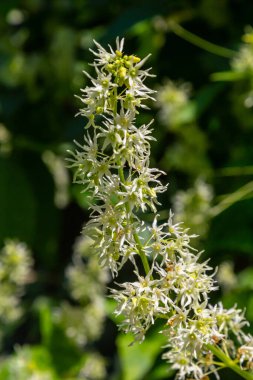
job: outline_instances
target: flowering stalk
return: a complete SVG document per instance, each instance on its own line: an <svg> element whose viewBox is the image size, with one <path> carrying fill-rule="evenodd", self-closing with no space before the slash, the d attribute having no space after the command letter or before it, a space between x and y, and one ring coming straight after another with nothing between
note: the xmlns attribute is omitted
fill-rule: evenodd
<svg viewBox="0 0 253 380"><path fill-rule="evenodd" d="M215 347L214 345L208 345L208 349L218 358L224 363L224 367L230 368L232 370L237 373L243 378L248 380L252 380L252 374L247 372L243 369L239 367L236 363L237 362L233 360L225 354L224 353L219 347Z"/></svg>
<svg viewBox="0 0 253 380"><path fill-rule="evenodd" d="M119 327L122 331L133 333L135 341L141 342L150 326L160 317L167 321L162 332L168 337L168 350L163 356L177 372L177 379L193 378L198 379L207 378L209 374L227 366L237 372L248 374L248 379L253 379L253 375L248 372L243 372L237 364L248 369L252 368L253 358L252 336L245 335L241 328L247 324L242 311L234 308L227 310L220 304L214 306L208 305L209 293L217 288L208 262L199 262L200 254L189 245L192 237L179 223L173 223L171 212L168 222L159 225L156 210L158 194L165 191L166 187L158 179L162 173L159 169L149 168L151 134L150 123L137 128L135 122L140 108L147 108L143 102L152 98L153 91L144 85L144 80L151 75L149 70L143 70L143 66L148 57L141 59L132 55L128 56L123 53L123 40L116 39L116 51L109 46L109 52L96 42L95 61L94 66L97 76L96 80L86 73L93 86L83 89L80 99L84 106L79 113L89 119L86 127L91 129L84 138L84 145L76 143L79 149L71 153L70 164L75 170L74 182L83 184L96 202L91 205L91 219L83 231L93 239L93 248L97 254L102 266L108 266L115 277L128 259L133 263L136 281L118 284L118 288L111 291L113 297L117 303L116 314L125 316ZM141 214L149 208L155 213L152 225L146 225L141 219ZM137 257L140 257L145 274L139 269ZM214 356L218 357L222 362L216 363Z"/></svg>

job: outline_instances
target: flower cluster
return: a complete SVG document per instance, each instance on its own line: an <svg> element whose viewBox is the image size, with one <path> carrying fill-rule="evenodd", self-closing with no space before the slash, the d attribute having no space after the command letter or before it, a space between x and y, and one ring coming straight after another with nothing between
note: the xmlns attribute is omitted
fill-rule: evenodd
<svg viewBox="0 0 253 380"><path fill-rule="evenodd" d="M29 282L29 278L31 273L32 261L31 254L26 245L20 242L12 240L7 240L1 251L0 260L0 282L1 286L0 297L0 312L1 314L0 323L4 325L12 322L18 319L22 313L22 310L20 304L20 298L23 294L25 285Z"/></svg>
<svg viewBox="0 0 253 380"><path fill-rule="evenodd" d="M221 287L224 292L228 292L236 288L238 281L237 277L234 271L234 266L232 262L228 261L223 261L219 266L217 274L217 279Z"/></svg>
<svg viewBox="0 0 253 380"><path fill-rule="evenodd" d="M111 290L111 296L117 303L116 314L124 317L120 325L123 331L133 333L135 341L143 341L147 330L159 317L165 320L163 332L168 338L168 350L164 356L178 372L178 379L192 378L200 379L210 372L216 371L212 348L220 349L224 346L231 355L236 355L236 349L241 345L238 352L242 366L249 366L252 361L250 337L242 332L242 328L247 324L242 311L234 308L226 310L221 304L209 306L209 293L217 288L214 278L214 273L208 263L200 261L200 253L191 247L192 235L178 223L174 223L172 212L167 222L160 224L156 208L158 204L157 196L167 189L159 179L162 172L149 166L151 133L150 124L137 127L135 123L139 108L146 108L143 102L152 98L152 91L142 82L150 76L149 70L143 70L142 67L147 58L141 60L137 57L125 55L123 51L123 40L117 39L115 52L110 46L108 51L96 43L98 51L94 52L96 58L94 65L97 76L94 80L87 72L93 86L82 90L83 95L80 99L85 106L79 112L89 120L86 127L91 129L84 138L83 144L77 143L77 150L71 153L70 166L75 169L74 181L83 184L86 190L89 190L94 201L91 205L91 218L83 232L92 239L92 249L97 255L101 264L110 268L113 275L117 275L119 270L128 259L133 263L136 281L117 284L119 288ZM141 213L148 210L155 214L151 225L147 225L141 218ZM73 294L77 294L79 288L75 285ZM144 269L138 268L141 260ZM235 343L230 340L234 335Z"/></svg>
<svg viewBox="0 0 253 380"><path fill-rule="evenodd" d="M67 267L66 278L69 292L68 299L57 305L44 298L33 304L43 321L46 309L51 318L47 320L51 336L47 336L48 342L55 338L54 331L65 339L66 345L78 355L78 363L71 371L72 378L79 379L102 380L106 378L106 361L95 349L92 345L102 332L105 315L105 301L106 284L109 279L108 270L100 267L96 258L92 255L91 240L85 237L77 238L74 246L73 263ZM1 332L7 330L6 325L20 318L22 311L19 298L23 295L25 283L32 281L35 275L31 272L32 259L31 255L25 244L17 241L10 240L5 243L0 256L0 279L1 283L0 302L1 316L0 320ZM56 369L52 366L53 360L52 352L47 344L14 346L14 352L7 356L1 355L0 379L11 380L15 378L19 380L59 380L66 376L69 378L70 372L59 375ZM43 344L44 331L42 326L41 331Z"/></svg>
<svg viewBox="0 0 253 380"><path fill-rule="evenodd" d="M39 346L30 347L28 346L16 346L14 354L9 357L1 357L1 363L0 374L1 378L7 380L11 380L15 378L19 380L57 380L58 378L56 375L55 371L50 368L50 356L48 352Z"/></svg>
<svg viewBox="0 0 253 380"><path fill-rule="evenodd" d="M252 75L253 73L253 64L252 60L253 48L253 28L249 27L243 37L243 41L244 43L241 47L238 54L234 57L232 62L232 66L235 71L248 73Z"/></svg>
<svg viewBox="0 0 253 380"><path fill-rule="evenodd" d="M130 331L135 335L135 339L140 341L144 339L146 331L154 322L158 318L163 318L168 319L169 323L173 320L186 320L188 315L192 314L195 310L200 308L203 304L207 305L208 294L216 288L212 275L207 275L207 271L212 270L206 263L198 263L199 255L196 255L189 245L190 237L186 231L181 228L179 224L172 224L172 214L168 222L158 226L155 218L152 227L149 227L150 236L146 243L143 244L143 249L145 253L153 258L153 264L148 274L144 277L140 276L136 271L138 281L131 283L127 283L121 284L119 290L112 290L113 297L117 300L118 305L116 311L117 314L123 314L125 318L120 327L126 332Z"/></svg>
<svg viewBox="0 0 253 380"><path fill-rule="evenodd" d="M110 47L110 53L96 43L98 50L94 64L98 79L91 78L94 87L84 88L81 100L86 106L79 112L89 119L87 126L94 126L93 131L84 138L84 145L76 144L82 150L76 150L70 159L71 165L75 170L74 182L83 184L91 193L97 204L91 205L92 210L91 219L86 228L87 232L94 242L93 246L100 257L100 261L103 266L109 266L113 274L117 274L118 269L123 265L128 258L133 261L135 256L139 251L139 240L138 235L143 229L143 224L135 214L135 212L144 211L150 208L155 212L157 203L157 194L166 190L166 186L162 185L158 178L162 172L156 169L149 168L150 142L153 138L151 136L150 124L137 128L134 123L139 107L145 108L143 101L152 98L153 91L144 85L145 78L151 75L148 70L141 70L146 58L142 60L135 56L128 56L123 53L123 41L117 40L117 48L115 52ZM97 115L103 113L103 117L100 124L97 124Z"/></svg>
<svg viewBox="0 0 253 380"><path fill-rule="evenodd" d="M64 328L67 337L79 346L83 346L97 339L101 333L105 317L105 312L104 299L106 288L106 284L109 280L108 271L101 268L98 264L97 258L92 254L91 239L85 237L81 237L76 242L74 248L73 263L67 268L66 275L70 294L76 305L73 305L66 301L59 307L55 309L53 314L54 322Z"/></svg>
<svg viewBox="0 0 253 380"><path fill-rule="evenodd" d="M13 355L1 356L0 378L6 380L11 380L15 379L22 380L62 380L64 377L70 380L69 373L66 375L58 374L56 369L52 365L52 358L51 353L45 346L39 345L29 346L27 345L23 346L15 345ZM71 379L80 380L104 380L107 378L106 369L106 363L104 358L100 354L95 351L90 352L85 352L77 365L71 373Z"/></svg>
<svg viewBox="0 0 253 380"><path fill-rule="evenodd" d="M182 121L180 118L181 114L184 113L185 109L189 104L189 100L191 89L191 84L186 82L180 83L176 83L168 79L163 86L159 87L156 99L157 101L157 105L160 110L158 115L163 123L172 127L178 126Z"/></svg>
<svg viewBox="0 0 253 380"><path fill-rule="evenodd" d="M234 343L235 339L240 344L247 339L245 334L243 334L242 328L249 323L245 320L243 311L233 308L225 310L220 302L218 305L206 307L206 304L200 305L194 310L195 314L194 316L184 314L180 311L178 315L172 317L168 322L169 328L164 331L168 336L168 343L169 351L162 356L171 363L173 369L178 370L177 379L185 379L186 375L190 375L197 379L201 379L209 373L218 371L213 362L213 356L210 350L210 345L219 345L224 346L225 350L233 357L236 351ZM238 349L238 353L243 351L242 346ZM241 361L246 360L246 354Z"/></svg>
<svg viewBox="0 0 253 380"><path fill-rule="evenodd" d="M89 379L90 380L102 380L106 379L106 369L105 360L102 356L95 352L90 354L89 355L87 359L86 357L86 359L76 378L77 380L81 380L81 379L85 380Z"/></svg>
<svg viewBox="0 0 253 380"><path fill-rule="evenodd" d="M64 160L59 156L49 150L47 150L43 153L42 158L44 162L47 166L52 175L54 181L55 187L55 193L54 197L55 205L59 208L63 208L67 206L69 199L68 188L69 182L69 178L66 166Z"/></svg>
<svg viewBox="0 0 253 380"><path fill-rule="evenodd" d="M244 80L245 82L246 91L244 94L244 106L247 108L253 108L253 31L252 27L248 27L245 34L243 36L243 43L240 48L238 52L233 59L231 63L232 70L234 71L235 76L235 80Z"/></svg>
<svg viewBox="0 0 253 380"><path fill-rule="evenodd" d="M167 80L162 86L158 87L158 92L156 96L158 110L158 118L162 126L168 129L175 137L174 141L170 147L164 154L160 163L166 170L175 169L190 175L190 177L206 177L209 173L210 169L207 157L207 144L206 137L197 124L197 103L190 97L191 93L191 84L186 82L179 83Z"/></svg>
<svg viewBox="0 0 253 380"><path fill-rule="evenodd" d="M142 60L138 57L131 55L130 56L123 54L123 47L124 41L117 39L117 48L115 52L110 46L110 52L106 51L101 45L95 42L98 52L93 52L96 57L94 65L97 75L96 79L92 78L88 73L84 72L92 82L93 87L87 87L82 90L83 96L79 98L84 103L85 107L80 110L80 114L86 116L89 120L88 127L92 124L95 128L95 115L108 112L109 116L116 106L115 101L115 94L120 99L122 108L131 110L135 113L138 107L146 108L142 101L151 97L152 91L143 84L143 80L150 75L148 70L141 70L141 68L148 57ZM123 87L122 92L116 91L119 89ZM124 117L124 112L122 116Z"/></svg>
<svg viewBox="0 0 253 380"><path fill-rule="evenodd" d="M175 213L175 221L179 221L184 223L188 227L196 233L201 236L205 235L208 229L208 223L210 218L211 202L213 198L212 190L211 186L201 179L199 177L195 182L192 188L185 191L178 191L173 198L173 210Z"/></svg>

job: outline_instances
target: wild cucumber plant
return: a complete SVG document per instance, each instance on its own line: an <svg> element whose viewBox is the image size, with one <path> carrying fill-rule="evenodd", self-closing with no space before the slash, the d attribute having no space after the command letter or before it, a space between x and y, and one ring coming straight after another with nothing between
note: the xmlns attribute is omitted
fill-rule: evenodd
<svg viewBox="0 0 253 380"><path fill-rule="evenodd" d="M0 311L1 315L0 320L1 331L0 336L0 343L4 330L5 332L7 326L19 320L22 315L23 311L20 300L25 290L25 285L31 280L32 274L32 266L33 262L31 253L25 243L9 239L5 241L4 247L0 250L0 280L1 284L0 299Z"/></svg>
<svg viewBox="0 0 253 380"><path fill-rule="evenodd" d="M136 281L118 284L118 289L111 290L111 295L117 303L116 314L124 317L119 327L125 332L132 332L135 341L143 341L147 331L159 318L164 320L163 332L167 337L167 349L163 356L177 372L177 379L208 379L210 375L225 367L229 367L246 379L253 379L253 375L250 371L253 365L253 338L241 329L248 324L242 311L235 308L225 309L221 303L214 306L209 304L209 293L217 288L214 278L214 273L208 263L199 261L201 253L191 247L190 242L193 237L180 223L174 223L171 212L167 223L159 224L157 211L158 195L167 189L158 178L163 174L159 169L149 167L150 159L150 141L154 140L150 123L137 127L135 123L141 108L147 108L144 101L152 99L153 91L144 84L145 79L150 76L150 69L144 70L143 67L148 57L141 59L133 55L124 55L123 50L124 41L117 38L115 52L109 45L109 52L96 42L95 61L93 65L97 75L95 79L86 73L92 85L83 89L80 99L83 104L80 114L89 119L86 128L90 130L85 134L83 144L77 143L77 150L71 153L70 166L75 169L74 182L82 184L85 190L89 190L95 202L91 206L91 218L84 230L84 234L93 239L93 247L102 266L110 267L113 276L117 276L118 272L129 259L133 265ZM148 209L154 213L153 223L147 226L140 217ZM139 268L138 256L141 260L143 268Z"/></svg>

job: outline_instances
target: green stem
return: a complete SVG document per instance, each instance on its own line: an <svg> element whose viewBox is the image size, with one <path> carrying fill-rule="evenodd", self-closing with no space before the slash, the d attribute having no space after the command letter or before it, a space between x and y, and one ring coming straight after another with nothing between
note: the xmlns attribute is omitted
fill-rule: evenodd
<svg viewBox="0 0 253 380"><path fill-rule="evenodd" d="M149 263L144 251L139 237L137 233L135 232L134 231L133 235L139 255L141 259L146 275L150 272L150 268ZM115 86L114 92L113 107L114 117L116 117L117 113L117 89ZM120 179L123 185L124 183L125 185L125 180L124 171L122 166L120 162L118 171ZM129 214L130 210L129 204L126 204L126 209ZM152 275L150 277L152 280Z"/></svg>
<svg viewBox="0 0 253 380"><path fill-rule="evenodd" d="M150 271L150 268L149 263L146 256L141 244L140 239L137 233L133 233L134 239L139 252L140 257L146 274L147 276ZM153 278L151 274L150 279L152 279Z"/></svg>
<svg viewBox="0 0 253 380"><path fill-rule="evenodd" d="M221 176L240 176L249 175L253 175L253 166L245 166L243 167L228 167L220 169L217 172L216 170L216 175Z"/></svg>
<svg viewBox="0 0 253 380"><path fill-rule="evenodd" d="M228 58L232 58L236 52L232 50L227 48L225 48L210 42L190 32L183 28L183 27L173 20L168 20L168 25L171 31L172 31L178 36L182 38L196 46L213 54L223 57Z"/></svg>
<svg viewBox="0 0 253 380"><path fill-rule="evenodd" d="M137 233L135 232L134 231L133 235L138 251L140 257L145 271L146 275L150 272L150 267L146 256L144 251L139 237ZM123 168L121 165L118 170L120 179L123 184L125 184L125 178ZM126 209L129 214L130 211L129 204L126 204ZM152 276L149 277L152 279Z"/></svg>
<svg viewBox="0 0 253 380"><path fill-rule="evenodd" d="M114 119L117 115L117 95L118 97L117 91L117 87L114 88L114 92L113 107L113 111Z"/></svg>
<svg viewBox="0 0 253 380"><path fill-rule="evenodd" d="M237 202L243 199L253 192L253 181L250 181L245 185L240 188L231 194L230 194L223 199L220 203L213 207L210 211L210 216L214 217L218 215L225 210Z"/></svg>
<svg viewBox="0 0 253 380"><path fill-rule="evenodd" d="M249 372L246 371L242 369L230 358L218 347L210 344L207 344L207 348L219 359L225 364L225 366L238 374L243 378L247 380L253 380L253 373Z"/></svg>

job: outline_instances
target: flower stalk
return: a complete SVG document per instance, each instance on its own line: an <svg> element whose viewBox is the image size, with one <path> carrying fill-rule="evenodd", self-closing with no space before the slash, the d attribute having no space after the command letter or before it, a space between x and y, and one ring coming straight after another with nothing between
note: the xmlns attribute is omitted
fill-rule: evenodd
<svg viewBox="0 0 253 380"><path fill-rule="evenodd" d="M192 248L190 242L193 237L180 223L174 223L171 212L167 223L159 224L157 211L158 195L168 189L158 178L164 173L155 168L150 168L150 143L153 139L150 127L152 123L136 126L136 121L140 110L148 107L144 103L153 98L153 91L144 84L145 79L151 76L150 69L144 70L143 66L148 57L141 59L133 55L126 55L123 51L124 40L116 39L116 51L109 45L109 52L96 42L95 60L94 65L97 77L93 78L86 73L93 86L83 89L80 99L83 104L80 114L89 119L86 128L90 128L85 136L83 145L76 142L78 148L75 152L71 152L70 165L75 170L74 181L82 184L96 202L91 205L91 218L84 230L84 234L89 236L93 242L93 248L102 266L109 267L113 276L117 276L118 272L129 259L133 265L136 281L117 284L118 288L111 290L111 296L117 302L116 315L123 315L124 319L118 327L126 333L132 333L135 341L142 342L148 329L161 317L165 322L162 332L167 336L167 350L163 356L177 372L177 379L193 378L199 380L208 373L215 372L221 367L213 360L213 355L217 356L225 365L238 373L247 373L247 380L253 376L239 367L234 360L230 359L222 349L233 335L233 344L227 345L229 354L234 355L242 368L250 369L253 364L253 338L243 332L242 328L248 324L242 311L235 308L224 309L222 303L214 306L209 304L209 293L217 288L214 278L214 273L208 263L200 261L201 253ZM140 216L149 209L155 214L151 225L144 223ZM143 269L139 268L137 256L141 259Z"/></svg>
<svg viewBox="0 0 253 380"><path fill-rule="evenodd" d="M238 365L235 360L233 360L229 357L218 347L214 345L208 344L207 347L217 358L221 360L221 361L224 365L224 369L226 367L231 369L233 371L240 375L243 378L247 380L253 380L253 374L244 370L238 366Z"/></svg>

